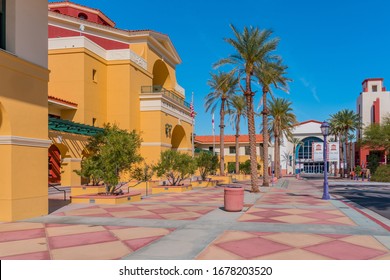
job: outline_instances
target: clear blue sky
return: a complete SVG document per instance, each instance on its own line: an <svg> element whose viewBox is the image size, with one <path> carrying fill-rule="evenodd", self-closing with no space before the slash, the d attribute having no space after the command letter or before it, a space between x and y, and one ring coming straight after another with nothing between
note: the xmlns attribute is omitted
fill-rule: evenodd
<svg viewBox="0 0 390 280"><path fill-rule="evenodd" d="M288 66L288 77L294 80L290 84L290 94L276 92L276 96L288 98L292 101L295 114L300 122L312 119L322 121L329 118L329 115L345 108L355 110L356 99L361 91L361 82L367 78L384 78L385 87L390 88L390 0L328 0L324 1L302 0L227 0L223 1L203 0L173 0L165 1L157 0L139 1L117 0L106 1L100 0L77 0L76 3L99 9L116 22L118 28L131 30L138 29L151 29L168 35L172 41L183 61L176 71L179 84L186 89L186 100L191 102L191 92L194 92L197 116L195 131L197 135L212 134L211 114L204 111L204 97L210 90L207 85L213 63L230 54L234 51L223 39L234 36L228 24L233 24L241 30L245 26L256 26L262 29L273 29L275 37L280 37L280 44L277 52ZM256 118L256 129L259 134L261 119ZM261 88L256 89L260 91L256 96L256 108L259 103ZM215 119L217 135L218 131L219 118L217 113ZM242 132L247 134L247 124L242 124ZM226 133L234 134L229 124L226 128Z"/></svg>

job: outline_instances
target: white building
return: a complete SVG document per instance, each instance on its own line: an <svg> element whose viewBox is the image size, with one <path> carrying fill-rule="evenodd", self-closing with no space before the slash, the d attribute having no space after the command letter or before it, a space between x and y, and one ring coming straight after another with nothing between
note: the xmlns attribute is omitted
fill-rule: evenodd
<svg viewBox="0 0 390 280"><path fill-rule="evenodd" d="M356 104L356 110L360 117L363 125L363 129L369 125L375 123L380 124L384 116L388 115L390 112L390 91L386 91L383 82L383 78L371 78L365 79L362 83L362 91L357 99ZM361 147L358 149L356 149L355 160L355 164L358 165L365 166L368 160L368 156L372 153L378 153L381 162L386 162L386 157L384 151L374 151L369 149L365 147ZM358 129L357 134L357 138L360 139L363 135L362 131Z"/></svg>
<svg viewBox="0 0 390 280"><path fill-rule="evenodd" d="M314 154L313 143L323 143L323 137L320 126L321 126L322 122L314 120L310 120L296 124L292 132L294 138L300 139L301 144L296 145L296 147L284 137L281 147L281 166L282 174L294 174L294 160L296 172L301 172L311 174L323 173L324 164L322 160L318 160L314 158ZM328 169L331 174L334 174L339 165L338 161L334 161L328 162Z"/></svg>

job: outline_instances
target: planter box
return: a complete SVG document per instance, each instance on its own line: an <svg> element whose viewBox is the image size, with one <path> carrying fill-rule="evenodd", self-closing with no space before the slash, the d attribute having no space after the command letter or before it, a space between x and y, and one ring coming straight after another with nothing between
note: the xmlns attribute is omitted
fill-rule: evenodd
<svg viewBox="0 0 390 280"><path fill-rule="evenodd" d="M71 186L71 196L76 196L90 194L94 194L101 193L106 191L106 189L104 185L94 186L84 185L80 185L82 186Z"/></svg>
<svg viewBox="0 0 390 280"><path fill-rule="evenodd" d="M159 185L161 186L156 186L152 188L152 194L165 193L178 193L187 191L192 190L192 185L183 185L175 186L165 185L167 186Z"/></svg>
<svg viewBox="0 0 390 280"><path fill-rule="evenodd" d="M230 175L228 176L210 176L212 180L218 181L217 182L217 184L231 184L232 182L232 176Z"/></svg>
<svg viewBox="0 0 390 280"><path fill-rule="evenodd" d="M237 175L233 175L233 179L237 180L238 181L245 181L250 180L250 175L248 174L239 174Z"/></svg>
<svg viewBox="0 0 390 280"><path fill-rule="evenodd" d="M141 199L141 192L139 191L131 191L128 193L126 193L122 195L114 195L94 194L90 194L74 196L71 196L71 201L72 203L101 204L121 204L129 202L133 202L140 201Z"/></svg>
<svg viewBox="0 0 390 280"><path fill-rule="evenodd" d="M217 181L213 180L207 180L205 181L195 181L191 182L192 186L195 187L215 187L217 185Z"/></svg>

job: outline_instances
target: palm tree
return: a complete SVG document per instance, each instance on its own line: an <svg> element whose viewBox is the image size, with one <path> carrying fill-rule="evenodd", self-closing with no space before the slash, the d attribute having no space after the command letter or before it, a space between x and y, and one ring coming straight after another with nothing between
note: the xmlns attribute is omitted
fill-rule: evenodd
<svg viewBox="0 0 390 280"><path fill-rule="evenodd" d="M239 153L239 143L240 129L240 125L241 117L246 117L246 106L245 99L243 95L237 95L233 96L230 102L231 102L231 107L229 112L230 116L230 120L232 124L236 131L235 138L236 153L235 166L236 174L239 174L239 164L240 166L239 158L240 154Z"/></svg>
<svg viewBox="0 0 390 280"><path fill-rule="evenodd" d="M258 63L255 68L255 75L258 79L259 83L262 87L262 97L263 109L262 113L263 119L263 128L268 126L268 119L269 111L267 107L267 94L270 93L272 97L271 85L272 86L287 92L287 82L292 81L285 77L287 66L282 65L281 59L277 57L273 57L271 61L267 61L262 63ZM263 129L263 150L264 162L263 171L264 175L263 180L263 186L269 186L268 165L268 152L269 134L267 129ZM276 161L280 158L275 158Z"/></svg>
<svg viewBox="0 0 390 280"><path fill-rule="evenodd" d="M220 163L220 175L224 176L224 126L225 128L224 120L226 112L229 108L229 104L228 100L233 96L236 91L238 83L238 79L234 76L234 72L225 73L220 71L216 73L211 73L211 79L207 82L212 91L205 97L205 104L206 112L210 110L213 114L220 102L220 104Z"/></svg>
<svg viewBox="0 0 390 280"><path fill-rule="evenodd" d="M339 139L344 141L343 145L346 149L346 162L352 172L351 152L352 153L351 149L346 148L352 145L351 141L351 137L348 137L351 132L353 133L356 129L360 129L362 127L359 115L348 109L343 109L335 114L331 115L330 123L332 132L338 132L339 135ZM339 159L343 158L342 154ZM344 173L346 170L344 167Z"/></svg>
<svg viewBox="0 0 390 280"><path fill-rule="evenodd" d="M303 143L300 139L293 137L290 141L293 145L293 174L297 173L296 172L296 157L295 159L296 153L296 149L298 145L302 145Z"/></svg>
<svg viewBox="0 0 390 280"><path fill-rule="evenodd" d="M286 138L291 138L293 126L297 123L296 117L291 107L292 102L286 99L282 98L277 98L270 100L268 105L271 118L267 127L272 128L272 133L274 137L274 148L275 170L275 178L281 178L280 161L280 148L282 136L286 136Z"/></svg>
<svg viewBox="0 0 390 280"><path fill-rule="evenodd" d="M214 66L216 67L228 64L233 65L238 77L245 79L245 87L240 86L245 97L247 106L248 131L250 147L251 185L251 192L259 192L257 169L256 142L254 111L254 106L253 101L255 93L252 90L252 78L255 68L256 63L272 60L272 52L276 50L279 40L276 38L271 38L272 34L272 30L261 30L256 27L245 27L241 34L232 24L230 26L234 34L234 38L228 38L224 40L233 47L237 52L217 62Z"/></svg>

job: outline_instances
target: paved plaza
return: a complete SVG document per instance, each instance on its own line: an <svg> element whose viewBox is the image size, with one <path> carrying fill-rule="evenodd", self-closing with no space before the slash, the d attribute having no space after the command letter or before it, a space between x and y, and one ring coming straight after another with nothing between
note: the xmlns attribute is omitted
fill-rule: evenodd
<svg viewBox="0 0 390 280"><path fill-rule="evenodd" d="M166 259L199 260L233 259L302 260L390 260L390 221L339 196L332 196L331 200L326 201L322 200L321 180L298 180L294 178L283 178L276 184L268 188L261 188L261 193L249 193L249 182L235 183L246 188L244 199L244 209L240 212L224 212L224 187L199 188L185 193L170 193L147 196L140 201L122 205L101 205L69 204L46 216L10 223L0 223L0 259L25 259L79 260L83 259L96 260L126 259L141 260Z"/></svg>

